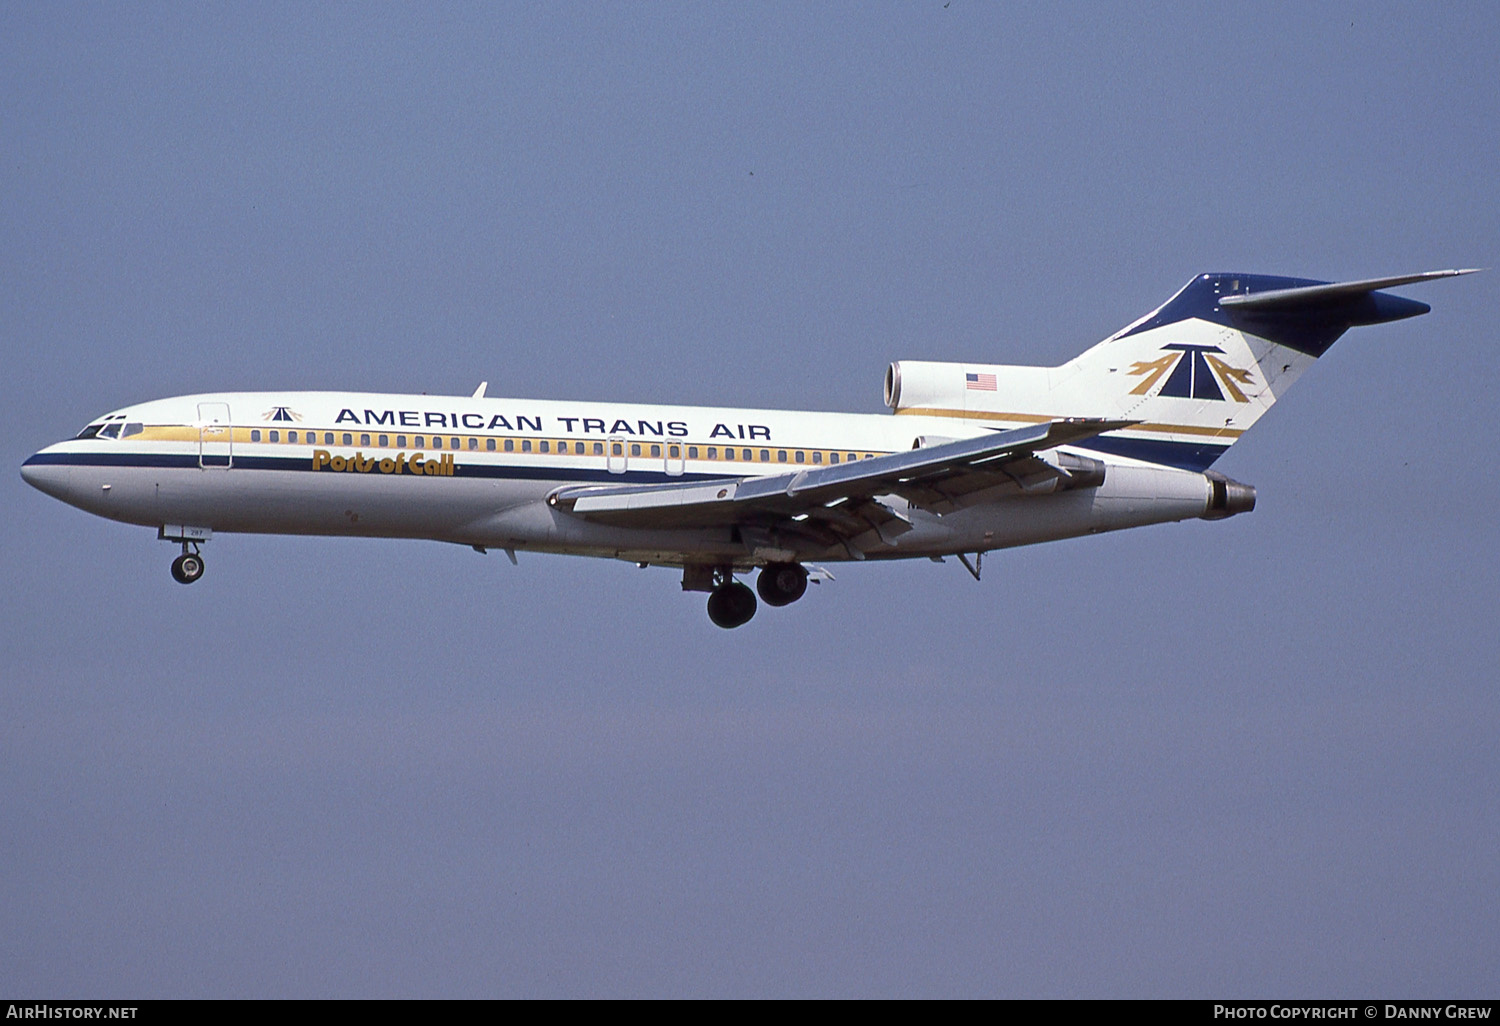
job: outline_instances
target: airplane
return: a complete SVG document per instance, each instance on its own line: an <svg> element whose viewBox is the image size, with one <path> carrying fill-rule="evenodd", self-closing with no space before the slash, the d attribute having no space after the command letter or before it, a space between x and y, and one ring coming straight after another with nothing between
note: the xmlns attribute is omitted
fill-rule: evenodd
<svg viewBox="0 0 1500 1026"><path fill-rule="evenodd" d="M520 550L613 558L680 569L682 590L708 593L708 617L723 629L746 624L761 601L774 607L795 603L813 583L832 578L822 563L955 556L977 580L986 551L1184 519L1222 520L1254 509L1256 490L1209 469L1346 330L1426 314L1430 306L1380 290L1474 272L1457 269L1347 282L1232 273L1198 274L1163 305L1059 367L908 361L890 363L885 375L886 415L489 398L484 383L470 396L303 392L212 393L148 401L96 417L74 438L45 447L23 463L22 477L44 493L101 517L156 529L158 538L180 544L171 575L186 585L204 574L201 547L216 531L428 539L514 554ZM755 592L735 578L758 570Z"/></svg>

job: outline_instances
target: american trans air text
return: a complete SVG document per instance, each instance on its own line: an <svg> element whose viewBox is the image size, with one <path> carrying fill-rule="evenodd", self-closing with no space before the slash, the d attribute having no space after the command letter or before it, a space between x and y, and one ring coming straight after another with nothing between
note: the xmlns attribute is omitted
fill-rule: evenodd
<svg viewBox="0 0 1500 1026"><path fill-rule="evenodd" d="M1187 519L1222 520L1254 510L1256 490L1211 468L1349 328L1399 321L1429 312L1428 305L1384 290L1472 273L1452 270L1339 282L1247 274L1199 274L1162 305L1059 367L900 360L884 376L885 415L487 397L485 382L470 395L448 397L338 392L233 392L191 395L132 404L92 419L75 437L41 448L20 468L25 481L49 495L100 517L150 528L181 547L170 567L177 582L192 583L205 571L201 546L218 533L272 533L430 539L515 555L520 550L625 560L680 572L682 590L706 592L709 619L726 629L748 623L761 603L779 608L801 600L810 585L834 579L826 564L895 559L954 560L978 580L985 552ZM737 578L755 574L754 591Z"/></svg>
<svg viewBox="0 0 1500 1026"><path fill-rule="evenodd" d="M334 425L355 424L366 426L396 428L518 432L542 433L553 430L545 425L547 418L540 416L493 414L486 419L484 414L406 410L375 410L367 408L360 412L344 407L337 415ZM693 434L685 421L638 418L634 419L558 415L551 417L566 434L593 434L601 436L626 436L687 438ZM772 437L770 426L755 424L729 424L716 422L705 432L708 438L770 441Z"/></svg>

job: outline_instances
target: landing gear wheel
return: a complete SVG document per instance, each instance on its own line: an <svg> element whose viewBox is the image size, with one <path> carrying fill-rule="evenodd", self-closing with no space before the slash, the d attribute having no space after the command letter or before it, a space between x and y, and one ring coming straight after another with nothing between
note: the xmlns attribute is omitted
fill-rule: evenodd
<svg viewBox="0 0 1500 1026"><path fill-rule="evenodd" d="M732 581L715 589L709 597L707 607L710 619L717 626L728 629L741 626L752 618L756 610L756 598L751 589L742 583Z"/></svg>
<svg viewBox="0 0 1500 1026"><path fill-rule="evenodd" d="M757 590L761 599L771 606L776 607L788 605L803 596L807 590L808 572L798 563L773 563L763 567L757 579Z"/></svg>
<svg viewBox="0 0 1500 1026"><path fill-rule="evenodd" d="M174 559L171 565L171 572L174 579L183 584L191 584L202 576L205 568L203 558L195 553L183 553Z"/></svg>

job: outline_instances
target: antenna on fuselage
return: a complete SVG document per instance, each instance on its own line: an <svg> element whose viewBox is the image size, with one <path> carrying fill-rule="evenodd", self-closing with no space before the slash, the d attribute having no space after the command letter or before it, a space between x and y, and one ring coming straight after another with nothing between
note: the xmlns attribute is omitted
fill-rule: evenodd
<svg viewBox="0 0 1500 1026"><path fill-rule="evenodd" d="M484 398L487 389L488 381L481 381L481 382L476 390L473 394L472 398Z"/></svg>

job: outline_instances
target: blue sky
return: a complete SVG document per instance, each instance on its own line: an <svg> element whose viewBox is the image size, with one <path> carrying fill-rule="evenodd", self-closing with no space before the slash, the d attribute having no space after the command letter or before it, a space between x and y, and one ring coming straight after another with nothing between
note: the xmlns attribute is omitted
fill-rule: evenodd
<svg viewBox="0 0 1500 1026"><path fill-rule="evenodd" d="M1500 760L1496 746L1497 480L1483 436L1493 411L1493 272L1404 290L1432 314L1347 335L1218 467L1260 489L1255 513L993 554L978 585L953 563L841 567L803 601L725 633L668 570L522 554L519 566L444 544L219 536L206 548L208 576L189 589L169 579L170 545L53 502L12 475L0 490L6 544L0 697L0 993L155 996L1470 996L1491 993L1500 968ZM1057 364L1160 303L1196 272L1231 270L1337 279L1496 263L1500 9L1491 4L983 5L895 5L5 5L0 8L0 336L8 465L125 403L193 391L340 388L563 398L878 411L885 364L899 358Z"/></svg>

